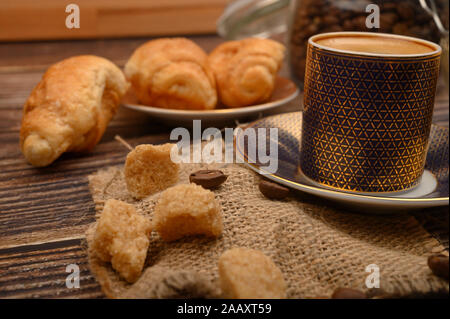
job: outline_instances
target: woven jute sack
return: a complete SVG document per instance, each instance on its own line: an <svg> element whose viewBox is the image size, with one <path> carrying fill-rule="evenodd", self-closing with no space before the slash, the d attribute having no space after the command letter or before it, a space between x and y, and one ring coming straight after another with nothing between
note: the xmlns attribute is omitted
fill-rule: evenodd
<svg viewBox="0 0 450 319"><path fill-rule="evenodd" d="M313 198L294 192L285 200L269 200L262 195L258 188L259 175L238 164L181 164L179 183L189 183L189 174L201 168L220 168L228 177L227 181L214 191L216 199L221 203L224 225L222 235L216 239L192 236L168 243L162 241L156 232L152 233L146 262L143 273L136 283L128 284L111 268L110 264L100 261L90 247L96 224L91 225L86 234L90 267L108 298L220 298L217 261L223 252L233 247L246 247L259 250L271 258L283 273L287 286L287 298L313 298L319 296L330 296L336 287L360 288L370 296L385 297L397 297L449 291L448 282L433 275L427 265L427 256L445 249L409 214L383 215L367 214L363 207L356 213L344 208L338 209L318 198ZM140 213L152 220L153 210L160 193L136 202L128 193L122 167L109 167L89 176L89 183L98 218L101 213L105 200L113 198L133 204ZM380 287L368 289L366 285L367 278L375 269L379 270Z"/></svg>

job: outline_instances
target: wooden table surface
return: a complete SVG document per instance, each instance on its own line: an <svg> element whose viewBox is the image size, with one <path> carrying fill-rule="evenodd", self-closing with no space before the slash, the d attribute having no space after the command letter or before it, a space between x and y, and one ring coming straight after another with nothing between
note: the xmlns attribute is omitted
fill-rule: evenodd
<svg viewBox="0 0 450 319"><path fill-rule="evenodd" d="M171 128L140 113L122 108L110 123L104 137L91 154L64 155L50 167L37 169L27 164L19 150L19 131L23 105L31 90L38 82L48 66L64 58L81 54L93 54L103 56L122 66L135 48L148 39L128 39L17 43L0 43L0 298L98 298L104 296L88 267L86 253L83 247L84 230L94 221L94 206L89 192L87 176L99 169L111 165L123 164L127 150L113 138L118 133L132 145L143 143L162 143L168 141ZM440 80L434 115L434 123L449 127L448 91ZM80 267L80 288L68 289L65 284L67 275L66 266L74 263ZM223 40L215 36L197 36L191 38L208 52ZM280 112L301 110L301 97L280 109ZM441 216L447 214L447 228L444 232L448 239L448 214L441 209L429 212ZM286 67L282 72L286 74Z"/></svg>

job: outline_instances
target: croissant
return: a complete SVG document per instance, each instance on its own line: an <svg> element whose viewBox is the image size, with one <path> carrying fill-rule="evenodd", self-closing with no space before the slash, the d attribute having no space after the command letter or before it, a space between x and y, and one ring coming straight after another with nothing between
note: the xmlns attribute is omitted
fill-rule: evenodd
<svg viewBox="0 0 450 319"><path fill-rule="evenodd" d="M46 71L41 80L34 89L24 105L20 134L20 145L23 153L28 162L35 166L48 166L64 152L76 152L92 150L102 136L108 123L116 112L120 100L129 86L121 70L111 62L101 57L85 55L69 58L53 65Z"/></svg>
<svg viewBox="0 0 450 319"><path fill-rule="evenodd" d="M125 74L130 81L138 99L143 104L162 108L181 109L214 109L217 102L217 96L214 75L207 63L207 54L193 42L184 38L163 38L147 42L135 50L125 67Z"/></svg>
<svg viewBox="0 0 450 319"><path fill-rule="evenodd" d="M251 38L242 40L226 42L218 46L209 56L209 63L214 72L218 88L219 98L223 104L229 107L240 107L265 102L269 100L274 90L276 75L281 66L285 49L283 45L275 41L267 39Z"/></svg>

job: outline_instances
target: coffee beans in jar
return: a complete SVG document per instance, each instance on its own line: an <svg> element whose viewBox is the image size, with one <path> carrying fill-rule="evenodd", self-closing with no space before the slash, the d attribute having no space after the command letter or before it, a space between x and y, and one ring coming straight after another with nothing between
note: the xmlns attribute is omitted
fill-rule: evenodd
<svg viewBox="0 0 450 319"><path fill-rule="evenodd" d="M441 35L432 18L421 6L419 1L407 0L292 0L292 20L290 28L289 53L292 76L302 85L304 77L306 60L307 43L310 36L320 33L346 31L383 32L416 37L439 43ZM368 4L376 4L379 8L379 28L366 28L366 20L370 13L365 11ZM443 24L448 30L448 0L435 0Z"/></svg>

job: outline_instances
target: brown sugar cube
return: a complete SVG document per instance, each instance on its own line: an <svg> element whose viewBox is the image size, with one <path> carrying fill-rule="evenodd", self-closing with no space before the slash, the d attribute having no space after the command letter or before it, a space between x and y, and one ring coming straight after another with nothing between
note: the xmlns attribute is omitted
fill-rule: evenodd
<svg viewBox="0 0 450 319"><path fill-rule="evenodd" d="M125 179L128 190L134 198L140 199L157 192L163 190L176 183L178 179L179 165L171 160L171 149L177 145L173 144L155 145L148 144L139 145L127 155L125 166Z"/></svg>
<svg viewBox="0 0 450 319"><path fill-rule="evenodd" d="M201 186L192 183L174 186L164 191L159 198L154 211L154 227L164 241L172 241L188 235L204 235L214 237L220 236L222 229L222 218L220 205L215 199L214 193L201 187Z"/></svg>
<svg viewBox="0 0 450 319"><path fill-rule="evenodd" d="M149 238L151 231L151 221L137 213L134 206L118 200L110 199L106 202L103 210L96 227L93 243L93 248L97 256L102 260L106 262L111 262L113 268L127 281L131 283L135 282L139 277L143 268L145 261L149 244Z"/></svg>
<svg viewBox="0 0 450 319"><path fill-rule="evenodd" d="M223 294L225 298L242 299L280 299L286 297L286 287L282 273L272 260L261 252L256 250L245 248L233 248L223 253L219 259L218 263L220 283Z"/></svg>

